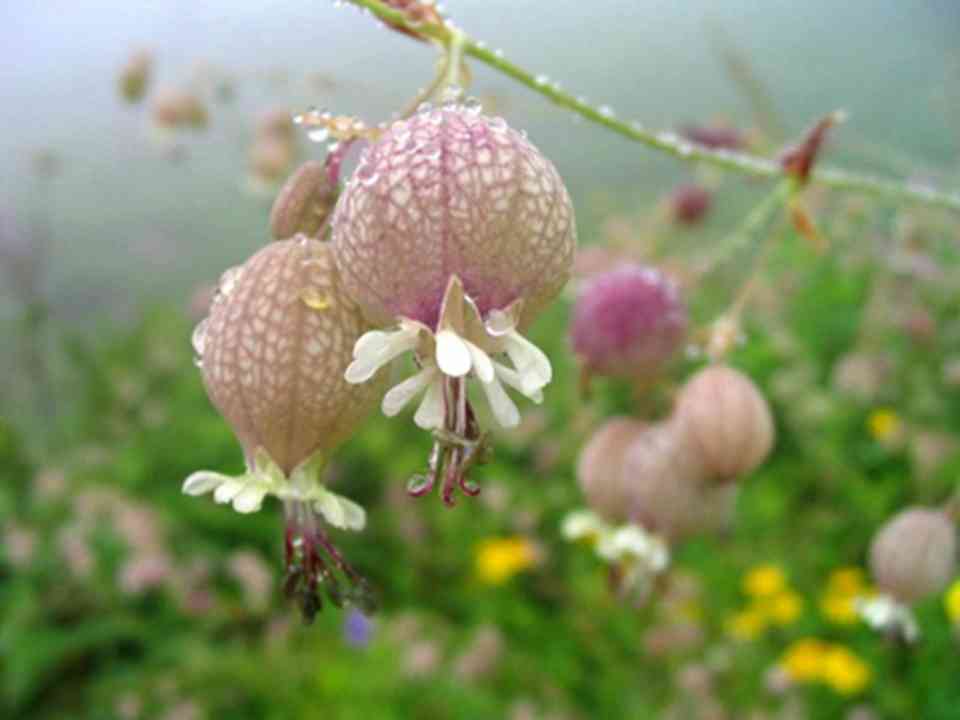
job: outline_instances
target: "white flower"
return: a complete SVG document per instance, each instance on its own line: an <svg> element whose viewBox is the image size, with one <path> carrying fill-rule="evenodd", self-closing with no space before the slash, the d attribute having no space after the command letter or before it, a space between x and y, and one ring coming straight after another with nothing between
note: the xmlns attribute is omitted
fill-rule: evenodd
<svg viewBox="0 0 960 720"><path fill-rule="evenodd" d="M919 627L911 609L888 595L882 594L869 598L861 598L856 601L856 609L858 613L870 627L881 632L899 634L907 643L914 643L919 637Z"/></svg>
<svg viewBox="0 0 960 720"><path fill-rule="evenodd" d="M597 546L597 555L610 562L624 562L630 565L644 568L650 574L655 574L665 570L669 562L669 550L662 539L647 532L637 525L629 524L620 527L600 537Z"/></svg>
<svg viewBox="0 0 960 720"><path fill-rule="evenodd" d="M262 448L255 455L252 469L240 476L230 476L210 471L201 471L191 474L183 484L182 490L185 494L197 496L213 491L215 501L222 504L231 503L236 511L242 513L251 513L259 510L266 496L272 495L282 500L296 500L310 504L330 525L342 529L362 531L366 522L366 514L362 507L350 500L328 490L318 479L325 461L319 452L296 467L288 479Z"/></svg>
<svg viewBox="0 0 960 720"><path fill-rule="evenodd" d="M562 535L567 541L594 540L611 532L610 526L591 510L580 510L568 514L564 520L562 527Z"/></svg>
<svg viewBox="0 0 960 720"><path fill-rule="evenodd" d="M519 411L506 392L505 385L521 393L536 403L542 402L542 388L552 380L552 368L547 355L516 331L520 306L517 302L505 310L492 310L484 324L475 303L465 294L460 279L452 277L444 297L436 333L417 321L401 318L399 328L393 332L371 331L360 337L354 348L354 359L344 374L349 383L367 382L378 370L406 352L414 351L421 367L416 374L392 388L383 398L382 409L386 416L395 416L415 397L426 390L425 395L414 418L417 425L426 429L442 429L447 411L444 401L444 379L474 377L479 381L496 420L503 427L515 427L520 421ZM490 357L504 353L512 364L512 368Z"/></svg>

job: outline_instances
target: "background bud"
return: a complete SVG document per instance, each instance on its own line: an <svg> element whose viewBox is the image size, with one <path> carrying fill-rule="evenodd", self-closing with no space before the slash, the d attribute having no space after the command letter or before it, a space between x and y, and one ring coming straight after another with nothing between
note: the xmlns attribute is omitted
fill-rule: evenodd
<svg viewBox="0 0 960 720"><path fill-rule="evenodd" d="M705 481L703 468L698 461L698 455L686 446L686 438L674 421L651 425L635 436L624 454L622 482L628 501L627 513L633 521L673 542L700 532L715 530L726 524L731 516L735 499L735 486L715 487Z"/></svg>
<svg viewBox="0 0 960 720"><path fill-rule="evenodd" d="M932 509L912 507L897 514L876 532L870 548L869 561L874 580L879 588L904 604L911 604L929 595L943 590L955 572L956 562L956 534L954 524L945 513Z"/></svg>
<svg viewBox="0 0 960 720"><path fill-rule="evenodd" d="M290 142L273 136L257 136L249 152L249 167L255 178L267 183L278 183L289 171L295 160L296 150L294 145Z"/></svg>
<svg viewBox="0 0 960 720"><path fill-rule="evenodd" d="M627 520L629 507L629 495L623 480L623 462L626 449L633 439L646 428L646 423L627 417L616 417L609 420L595 432L581 452L577 468L578 481L590 507L607 521L615 522Z"/></svg>
<svg viewBox="0 0 960 720"><path fill-rule="evenodd" d="M276 240L286 239L300 233L312 237L317 235L331 212L336 199L336 188L332 188L325 165L318 161L308 161L300 166L287 180L279 192L272 207L270 219L271 232Z"/></svg>
<svg viewBox="0 0 960 720"><path fill-rule="evenodd" d="M574 307L570 330L573 348L590 372L600 374L622 376L649 375L659 369L683 342L687 327L687 311L673 282L655 268L630 264L599 274L585 282Z"/></svg>
<svg viewBox="0 0 960 720"><path fill-rule="evenodd" d="M709 478L721 481L730 481L755 469L766 459L774 443L774 428L772 415L768 403L749 377L729 366L715 365L701 370L688 380L678 395L675 408L675 416L680 429L687 438L689 446L698 456Z"/></svg>
<svg viewBox="0 0 960 720"><path fill-rule="evenodd" d="M162 88L155 96L152 107L152 115L154 124L160 128L171 129L191 128L202 129L206 127L208 120L207 110L200 99L192 93L178 88Z"/></svg>
<svg viewBox="0 0 960 720"><path fill-rule="evenodd" d="M150 77L152 64L152 56L150 52L145 50L139 50L132 53L121 69L118 81L120 94L127 101L133 103L140 101L144 97Z"/></svg>
<svg viewBox="0 0 960 720"><path fill-rule="evenodd" d="M367 328L356 305L340 289L328 244L302 237L269 244L238 269L227 272L206 323L198 327L194 337L208 394L237 435L249 459L261 447L286 474L318 450L331 449L354 432L378 398L379 383L351 385L343 377L357 339Z"/></svg>
<svg viewBox="0 0 960 720"><path fill-rule="evenodd" d="M674 220L679 223L689 225L696 224L706 216L712 204L712 196L709 190L699 185L693 184L679 185L669 196L669 209Z"/></svg>

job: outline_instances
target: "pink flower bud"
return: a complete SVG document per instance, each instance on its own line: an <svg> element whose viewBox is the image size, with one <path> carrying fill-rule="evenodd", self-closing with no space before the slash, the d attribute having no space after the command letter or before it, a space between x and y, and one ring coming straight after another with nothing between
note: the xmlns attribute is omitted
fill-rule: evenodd
<svg viewBox="0 0 960 720"><path fill-rule="evenodd" d="M681 431L686 435L689 446L695 452L709 477L722 482L730 481L755 469L764 461L772 448L774 440L774 428L772 415L766 400L749 377L727 366L717 365L707 367L690 378L679 393L674 412Z"/></svg>
<svg viewBox="0 0 960 720"><path fill-rule="evenodd" d="M577 467L577 479L590 507L603 518L612 522L621 521L627 518L630 503L628 489L623 481L623 464L626 447L648 426L644 422L628 417L616 417L609 420L595 432L581 452Z"/></svg>
<svg viewBox="0 0 960 720"><path fill-rule="evenodd" d="M572 203L554 166L523 135L509 127L501 118L482 115L476 107L442 106L394 123L377 142L366 149L336 208L332 227L336 257L346 288L373 321L386 323L402 317L436 327L444 294L452 278L457 276L482 316L523 299L523 319L529 321L558 294L566 282L571 269L576 238Z"/></svg>
<svg viewBox="0 0 960 720"><path fill-rule="evenodd" d="M120 94L125 100L131 103L139 102L144 96L150 78L153 61L151 52L145 50L137 50L131 54L121 69L118 80Z"/></svg>
<svg viewBox="0 0 960 720"><path fill-rule="evenodd" d="M669 206L674 220L679 223L689 225L695 224L702 220L710 209L712 202L712 196L709 190L701 186L693 184L685 184L677 187L669 197Z"/></svg>
<svg viewBox="0 0 960 720"><path fill-rule="evenodd" d="M287 180L277 195L271 211L270 220L271 231L275 239L280 240L289 238L300 233L312 237L316 236L324 226L331 212L336 199L336 188L330 183L325 165L317 161L308 161L299 167Z"/></svg>
<svg viewBox="0 0 960 720"><path fill-rule="evenodd" d="M904 604L911 604L944 589L954 574L956 566L956 533L953 521L943 512L928 508L912 507L897 514L876 532L870 548L869 561L874 580L879 588Z"/></svg>
<svg viewBox="0 0 960 720"><path fill-rule="evenodd" d="M574 350L591 373L619 376L649 375L659 369L674 353L683 341L687 327L687 312L674 283L656 269L635 265L623 266L595 276L585 283L574 306L570 332Z"/></svg>
<svg viewBox="0 0 960 720"><path fill-rule="evenodd" d="M167 129L176 129L187 128L202 129L206 127L208 122L208 115L206 107L198 96L186 90L172 87L159 89L153 101L152 108L153 122L157 127Z"/></svg>
<svg viewBox="0 0 960 720"><path fill-rule="evenodd" d="M735 497L735 487L714 487L707 483L697 454L688 447L686 437L674 421L650 426L636 436L626 450L624 457L622 482L628 499L625 511L628 517L671 542L676 542L693 534L720 529L727 524L732 514Z"/></svg>

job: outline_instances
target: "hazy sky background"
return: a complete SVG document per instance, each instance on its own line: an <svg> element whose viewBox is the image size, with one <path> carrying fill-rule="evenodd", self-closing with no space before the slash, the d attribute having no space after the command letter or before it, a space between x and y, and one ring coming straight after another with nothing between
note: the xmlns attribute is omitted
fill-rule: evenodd
<svg viewBox="0 0 960 720"><path fill-rule="evenodd" d="M278 105L298 110L315 104L377 120L400 108L430 76L435 56L430 48L388 31L350 7L336 8L329 0L116 2L101 0L7 0L0 7L0 205L12 206L22 215L36 208L28 174L30 152L40 147L56 149L66 160L52 205L57 257L53 268L54 292L77 299L175 296L241 259L265 240L268 200L251 198L243 191L246 145L255 113ZM841 106L851 112L846 137L897 148L926 165L955 163L960 132L946 111L946 94L960 95L960 2L941 1L729 0L543 1L449 0L449 13L470 33L533 71L545 73L576 93L612 105L618 114L659 128L719 116L747 123L751 113L710 48L709 22L721 26L751 58L755 70L766 82L793 132L824 112ZM523 126L566 176L578 206L593 190L610 190L647 203L686 172L675 164L593 126L573 123L569 114L474 63L476 93L493 92L504 99L503 112L513 125ZM121 105L115 91L115 74L132 47L149 46L157 55L157 84L183 83L200 60L222 67L238 78L235 104L213 110L211 132L192 143L190 161L176 166L165 160L150 136L144 110ZM337 88L322 97L302 79L308 72L321 72L334 79ZM281 69L289 72L290 82L279 90L267 77Z"/></svg>

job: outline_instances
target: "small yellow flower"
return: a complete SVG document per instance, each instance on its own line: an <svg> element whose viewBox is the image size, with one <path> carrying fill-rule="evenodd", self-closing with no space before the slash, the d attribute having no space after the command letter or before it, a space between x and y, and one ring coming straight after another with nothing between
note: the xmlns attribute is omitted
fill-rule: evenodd
<svg viewBox="0 0 960 720"><path fill-rule="evenodd" d="M743 588L745 593L754 597L767 597L775 595L785 590L787 585L786 578L780 567L771 564L757 565L747 573L743 581Z"/></svg>
<svg viewBox="0 0 960 720"><path fill-rule="evenodd" d="M867 583L865 573L861 568L853 566L845 566L836 569L830 573L828 581L828 592L831 593L849 595L857 595L867 587Z"/></svg>
<svg viewBox="0 0 960 720"><path fill-rule="evenodd" d="M859 617L856 606L858 595L828 591L821 597L820 604L821 612L828 621L838 625L852 625L858 623Z"/></svg>
<svg viewBox="0 0 960 720"><path fill-rule="evenodd" d="M956 624L960 624L960 578L952 583L946 594L944 601L947 614L951 621Z"/></svg>
<svg viewBox="0 0 960 720"><path fill-rule="evenodd" d="M761 635L768 627L768 619L765 613L758 607L750 607L728 617L725 624L726 633L738 641L747 641L755 639Z"/></svg>
<svg viewBox="0 0 960 720"><path fill-rule="evenodd" d="M764 604L765 612L773 623L780 626L787 626L796 621L802 613L804 603L802 597L794 591L785 590L769 598Z"/></svg>
<svg viewBox="0 0 960 720"><path fill-rule="evenodd" d="M478 545L475 556L475 567L478 578L486 584L501 585L516 574L532 567L538 561L538 552L534 543L528 539L520 536L504 538L490 538L483 541Z"/></svg>
<svg viewBox="0 0 960 720"><path fill-rule="evenodd" d="M814 638L803 638L792 643L781 658L779 664L793 681L800 683L811 682L821 679L824 661L829 649L827 645L821 641Z"/></svg>
<svg viewBox="0 0 960 720"><path fill-rule="evenodd" d="M902 430L902 421L896 412L888 408L880 408L871 412L867 419L867 428L872 438L879 442L889 442L898 438Z"/></svg>
<svg viewBox="0 0 960 720"><path fill-rule="evenodd" d="M833 690L842 695L854 695L863 690L871 682L871 669L860 658L844 646L835 645L829 648L823 658L822 665L822 676L824 680Z"/></svg>

